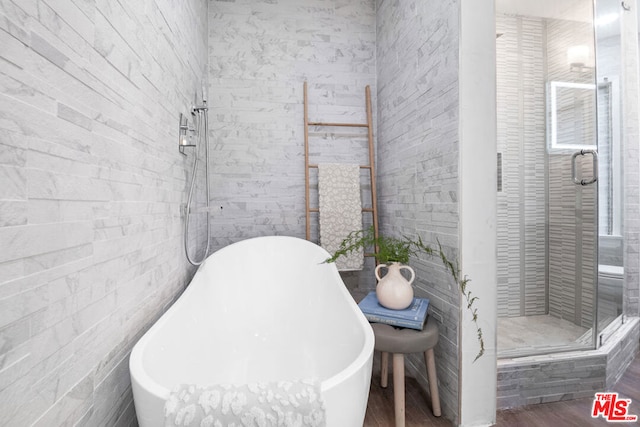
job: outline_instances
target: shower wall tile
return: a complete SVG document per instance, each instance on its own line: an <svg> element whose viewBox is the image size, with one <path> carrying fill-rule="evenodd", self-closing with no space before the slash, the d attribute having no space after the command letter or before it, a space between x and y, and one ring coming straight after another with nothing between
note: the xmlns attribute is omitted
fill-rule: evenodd
<svg viewBox="0 0 640 427"><path fill-rule="evenodd" d="M498 152L502 153L502 190L498 194L498 293L498 316L505 317L546 314L546 214L545 149L546 143L544 77L545 68L544 41L545 25L543 19L499 14L496 18L496 31L502 35L496 40L497 58L497 78Z"/></svg>
<svg viewBox="0 0 640 427"><path fill-rule="evenodd" d="M378 201L381 230L384 234L399 236L421 236L426 243L435 245L440 242L449 258L455 259L458 252L458 173L459 155L458 148L459 106L458 101L459 1L441 1L403 2L379 0L377 4L378 146ZM440 340L435 350L439 381L439 389L444 415L456 423L458 415L458 350L459 290L439 260L424 255L411 262L416 272L416 294L430 298L430 315L439 324ZM421 383L426 383L424 362L417 354L407 358L412 372Z"/></svg>
<svg viewBox="0 0 640 427"><path fill-rule="evenodd" d="M184 201L193 156L182 157L176 149L179 112L187 114L207 76L207 1L203 0L176 3L165 0L130 2L63 0L0 1L0 249L0 412L6 425L51 425L122 426L136 425L128 368L128 356L134 343L180 293L194 272L183 256L181 205ZM200 249L207 238L202 217L196 215L191 245ZM197 204L202 203L203 174L199 174Z"/></svg>
<svg viewBox="0 0 640 427"><path fill-rule="evenodd" d="M209 0L209 132L211 147L211 198L213 206L213 227L212 246L214 250L242 239L265 235L288 235L305 238L305 190L303 110L303 82L308 81L310 121L321 121L366 123L365 86L371 86L375 116L376 74L375 0L342 1L284 0L269 2ZM311 128L309 134L310 162L368 163L367 134L365 129L329 128ZM349 287L369 289L376 281L369 267L361 273L350 273ZM317 172L311 169L311 206L317 206ZM369 197L368 176L362 174L361 179L363 202L367 203ZM317 241L317 214L311 214L311 240ZM368 213L362 219L370 222Z"/></svg>
<svg viewBox="0 0 640 427"><path fill-rule="evenodd" d="M565 151L550 153L548 160L549 214L548 224L549 242L549 314L568 320L587 328L592 328L595 299L595 279L597 248L596 186L577 186L572 182L570 157L571 151ZM572 72L566 62L566 51L571 46L579 44L593 45L593 32L589 24L572 21L550 19L547 23L547 80L552 81L583 83L594 83L594 71L583 73ZM576 135L583 135L585 141L595 142L595 99L591 98L584 104L589 108L585 114L587 121L581 123L572 130ZM580 166L582 176L590 176L591 162L582 162Z"/></svg>

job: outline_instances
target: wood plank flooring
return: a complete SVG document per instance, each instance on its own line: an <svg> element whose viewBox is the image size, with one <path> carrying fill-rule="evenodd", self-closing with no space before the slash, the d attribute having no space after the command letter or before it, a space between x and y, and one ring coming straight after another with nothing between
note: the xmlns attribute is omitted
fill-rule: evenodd
<svg viewBox="0 0 640 427"><path fill-rule="evenodd" d="M547 426L560 427L619 426L640 426L640 421L633 423L610 423L602 418L592 419L591 414L593 398L585 398L576 400L536 405L510 410L499 411L497 415L497 426L512 427L543 427ZM394 427L393 387L391 372L389 374L389 386L385 389L380 387L379 353L376 352L368 406L364 423L364 427ZM430 400L427 391L422 389L416 380L410 377L406 377L406 427L452 426L452 422L443 417L434 417L431 411ZM629 409L629 414L640 416L640 354L638 354L619 382L614 386L612 391L618 392L621 398L633 399Z"/></svg>
<svg viewBox="0 0 640 427"><path fill-rule="evenodd" d="M405 377L406 403L405 409L406 415L406 427L421 426L435 426L452 427L451 421L443 417L434 417L431 411L430 398L427 392L423 390L415 379L410 377ZM394 406L392 376L391 371L389 374L389 386L384 390L380 385L380 371L372 377L372 381L366 415L365 416L364 427L391 427L395 425L394 418Z"/></svg>
<svg viewBox="0 0 640 427"><path fill-rule="evenodd" d="M388 387L383 389L380 385L380 353L375 351L369 399L363 427L391 427L395 426L392 364L390 355ZM406 427L431 426L452 427L452 422L444 417L435 417L431 410L431 401L428 393L413 377L405 376L405 399Z"/></svg>

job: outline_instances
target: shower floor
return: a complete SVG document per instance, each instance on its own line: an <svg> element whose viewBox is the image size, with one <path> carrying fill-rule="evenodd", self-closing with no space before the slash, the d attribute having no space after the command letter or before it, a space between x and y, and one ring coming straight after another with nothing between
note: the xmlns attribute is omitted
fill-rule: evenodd
<svg viewBox="0 0 640 427"><path fill-rule="evenodd" d="M499 357L509 357L537 353L544 353L552 351L563 351L590 346L592 341L591 329L578 326L568 321L547 315L528 316L505 318L498 318L497 348Z"/></svg>

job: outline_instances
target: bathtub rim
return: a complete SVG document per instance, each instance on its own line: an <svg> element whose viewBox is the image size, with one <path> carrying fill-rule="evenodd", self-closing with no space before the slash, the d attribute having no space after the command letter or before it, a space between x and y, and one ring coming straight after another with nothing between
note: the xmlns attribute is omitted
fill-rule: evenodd
<svg viewBox="0 0 640 427"><path fill-rule="evenodd" d="M227 246L211 254L200 266L184 291L162 315L143 335L134 345L129 358L130 379L146 392L164 401L169 397L171 390L157 383L144 369L143 358L143 353L146 348L146 344L175 313L183 302L182 298L192 292L194 287L190 286L202 272L209 258L218 253L236 245L245 245L258 239L289 240L293 239L314 246L325 253L327 258L331 255L316 244L300 238L288 236L264 236L246 239ZM373 330L346 287L334 263L334 268L331 273L342 285L339 290L347 300L349 304L354 311L357 319L364 332L364 341L358 356L342 370L336 374L321 381L320 386L321 393L327 392L364 368L373 356L374 348L374 337ZM307 380L305 377L299 380Z"/></svg>

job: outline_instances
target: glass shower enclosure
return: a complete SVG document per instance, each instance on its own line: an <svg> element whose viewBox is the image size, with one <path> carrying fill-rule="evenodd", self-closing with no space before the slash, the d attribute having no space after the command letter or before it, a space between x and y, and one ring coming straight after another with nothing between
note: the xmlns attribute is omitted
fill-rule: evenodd
<svg viewBox="0 0 640 427"><path fill-rule="evenodd" d="M596 347L606 326L621 314L622 280L608 282L602 279L602 269L618 274L622 268L620 138L618 80L614 64L605 65L594 25L594 4L588 0L568 0L549 2L529 0L496 0L496 19L498 138L497 166L498 170L498 357L513 357ZM614 248L605 255L612 265L600 265L601 247ZM619 260L614 252L620 246ZM606 51L613 63L613 52ZM605 75L600 68L608 68Z"/></svg>

